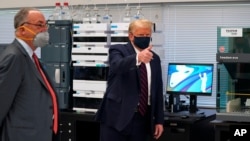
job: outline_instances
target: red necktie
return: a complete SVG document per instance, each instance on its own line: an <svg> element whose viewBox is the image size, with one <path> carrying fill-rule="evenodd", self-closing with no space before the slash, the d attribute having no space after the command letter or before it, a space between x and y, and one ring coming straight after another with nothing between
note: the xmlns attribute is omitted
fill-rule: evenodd
<svg viewBox="0 0 250 141"><path fill-rule="evenodd" d="M145 115L146 111L147 113L148 103L148 85L147 72L146 67L144 63L141 63L140 68L139 66L140 70L140 78L141 92L139 102L139 107L138 111L142 114L140 115Z"/></svg>
<svg viewBox="0 0 250 141"><path fill-rule="evenodd" d="M58 107L57 103L56 94L50 84L44 73L41 68L38 58L34 52L33 55L34 56L32 56L34 60L38 70L40 73L46 85L48 90L49 90L52 100L53 106L53 116L54 114L53 123L53 129L54 133L57 133L58 127Z"/></svg>

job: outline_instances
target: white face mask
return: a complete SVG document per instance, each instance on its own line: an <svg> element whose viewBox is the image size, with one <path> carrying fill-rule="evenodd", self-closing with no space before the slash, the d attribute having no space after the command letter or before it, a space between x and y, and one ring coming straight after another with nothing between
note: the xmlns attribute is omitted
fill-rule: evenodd
<svg viewBox="0 0 250 141"><path fill-rule="evenodd" d="M37 34L36 35L34 39L33 38L33 42L34 46L38 47L42 47L46 46L49 42L49 34L46 30L45 32L41 32Z"/></svg>

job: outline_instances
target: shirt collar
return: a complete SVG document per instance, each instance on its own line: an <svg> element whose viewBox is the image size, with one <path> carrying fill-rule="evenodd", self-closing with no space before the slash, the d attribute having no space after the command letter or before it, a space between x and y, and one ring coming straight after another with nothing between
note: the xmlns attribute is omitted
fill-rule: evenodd
<svg viewBox="0 0 250 141"><path fill-rule="evenodd" d="M31 58L32 58L33 52L33 51L29 46L29 45L22 40L18 38L16 38L17 40L22 46L26 51L30 57Z"/></svg>

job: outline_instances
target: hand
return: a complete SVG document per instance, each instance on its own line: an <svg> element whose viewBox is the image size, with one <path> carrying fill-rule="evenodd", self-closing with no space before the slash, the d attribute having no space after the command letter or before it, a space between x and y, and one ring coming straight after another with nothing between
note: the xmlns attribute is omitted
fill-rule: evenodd
<svg viewBox="0 0 250 141"><path fill-rule="evenodd" d="M155 139L159 139L159 138L162 134L164 130L163 127L163 125L161 124L156 124L155 127L154 137Z"/></svg>
<svg viewBox="0 0 250 141"><path fill-rule="evenodd" d="M153 58L153 54L151 50L152 49L152 45L150 45L150 46L140 52L139 51L138 57L138 61L141 62L146 63L150 62Z"/></svg>

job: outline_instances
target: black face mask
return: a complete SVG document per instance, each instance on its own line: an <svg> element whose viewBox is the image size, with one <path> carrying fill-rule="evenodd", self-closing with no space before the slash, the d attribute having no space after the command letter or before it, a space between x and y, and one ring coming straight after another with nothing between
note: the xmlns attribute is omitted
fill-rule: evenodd
<svg viewBox="0 0 250 141"><path fill-rule="evenodd" d="M141 49L144 49L148 47L150 42L151 37L138 37L134 36L134 45L135 45Z"/></svg>

